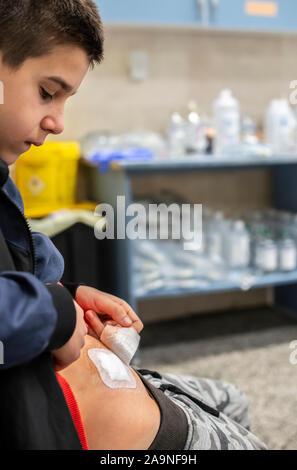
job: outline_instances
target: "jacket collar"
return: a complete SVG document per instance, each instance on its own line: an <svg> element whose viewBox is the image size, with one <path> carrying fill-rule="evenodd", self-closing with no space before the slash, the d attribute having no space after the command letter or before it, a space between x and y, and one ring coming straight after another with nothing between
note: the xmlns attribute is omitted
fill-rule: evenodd
<svg viewBox="0 0 297 470"><path fill-rule="evenodd" d="M9 169L7 163L5 162L0 158L0 187L3 187L7 180L9 176Z"/></svg>

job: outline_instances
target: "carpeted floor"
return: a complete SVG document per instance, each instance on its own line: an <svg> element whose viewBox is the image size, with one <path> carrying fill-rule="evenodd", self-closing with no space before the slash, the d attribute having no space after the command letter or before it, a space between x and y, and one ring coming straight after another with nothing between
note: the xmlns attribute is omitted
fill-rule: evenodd
<svg viewBox="0 0 297 470"><path fill-rule="evenodd" d="M264 308L255 310L198 315L169 322L147 325L143 330L141 343L140 366L161 372L169 372L221 379L234 383L246 393L249 399L252 431L265 442L269 449L297 449L297 365L290 363L290 343L297 339L297 321L273 309Z"/></svg>

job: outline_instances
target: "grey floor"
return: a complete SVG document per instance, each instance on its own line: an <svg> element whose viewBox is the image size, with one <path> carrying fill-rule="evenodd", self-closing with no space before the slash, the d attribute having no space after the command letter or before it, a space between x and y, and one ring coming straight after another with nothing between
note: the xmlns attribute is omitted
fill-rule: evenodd
<svg viewBox="0 0 297 470"><path fill-rule="evenodd" d="M210 313L206 315L196 315L178 320L148 325L143 330L141 342L140 367L161 371L222 379L234 383L246 393L249 399L252 431L266 443L269 449L297 449L297 365L290 363L290 343L297 339L297 321L277 310L263 307L255 310L217 313Z"/></svg>

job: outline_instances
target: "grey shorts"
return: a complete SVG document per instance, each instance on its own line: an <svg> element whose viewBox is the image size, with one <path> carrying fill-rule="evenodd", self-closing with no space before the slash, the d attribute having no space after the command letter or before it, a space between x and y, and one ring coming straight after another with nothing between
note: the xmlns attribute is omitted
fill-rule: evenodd
<svg viewBox="0 0 297 470"><path fill-rule="evenodd" d="M166 390L165 392L166 396L183 409L188 421L188 434L186 444L184 450L266 450L268 447L249 431L248 403L246 395L242 392L234 385L227 382L185 375L163 374L159 378L147 372L145 378L154 386L158 388L164 384L171 384L177 386L186 393L208 404L212 407L217 409L220 413L218 417L211 414L204 410L192 400L186 396L181 394Z"/></svg>

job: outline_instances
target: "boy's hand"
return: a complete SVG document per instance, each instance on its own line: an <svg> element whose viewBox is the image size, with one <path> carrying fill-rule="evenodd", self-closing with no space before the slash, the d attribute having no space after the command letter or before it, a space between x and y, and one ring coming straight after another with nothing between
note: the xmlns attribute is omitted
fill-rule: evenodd
<svg viewBox="0 0 297 470"><path fill-rule="evenodd" d="M85 318L90 328L89 333L99 338L104 328L104 324L108 321L112 321L124 327L129 327L133 326L137 333L141 332L143 328L143 324L137 315L127 302L115 296L103 292L91 287L85 286L79 286L76 292L76 301L82 308L85 312Z"/></svg>
<svg viewBox="0 0 297 470"><path fill-rule="evenodd" d="M65 368L75 361L80 357L81 350L85 343L85 337L88 332L84 319L84 313L81 307L74 301L74 303L76 310L76 326L72 336L64 346L58 349L50 351L52 355L54 362L54 367L57 372Z"/></svg>

